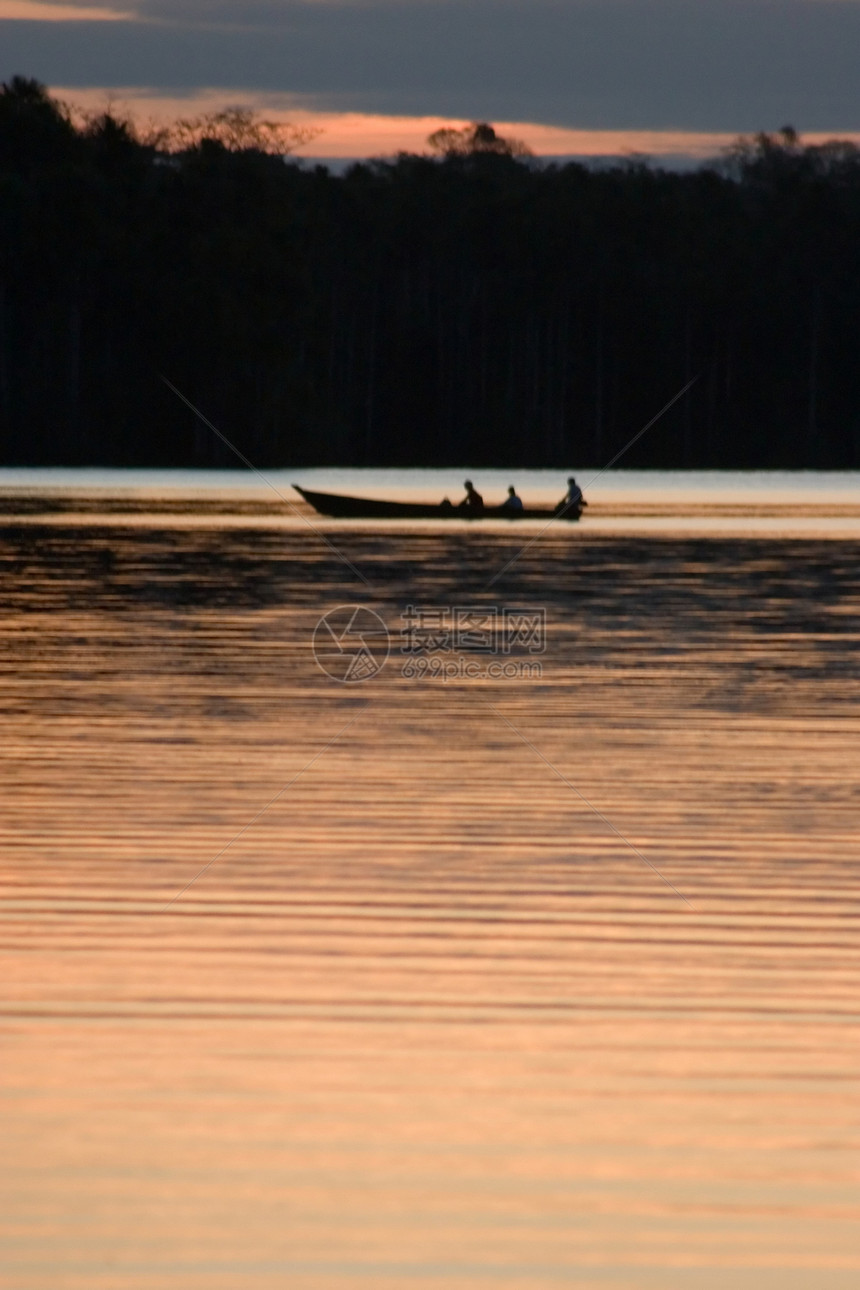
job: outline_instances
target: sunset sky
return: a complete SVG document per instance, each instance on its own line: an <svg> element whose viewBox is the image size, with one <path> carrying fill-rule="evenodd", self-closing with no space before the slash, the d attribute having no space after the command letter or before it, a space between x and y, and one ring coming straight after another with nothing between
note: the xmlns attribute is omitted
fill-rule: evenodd
<svg viewBox="0 0 860 1290"><path fill-rule="evenodd" d="M61 0L0 0L0 81L17 74L36 77L65 99L91 108L114 102L144 118L162 118L241 102L263 109L268 116L319 126L321 134L303 150L313 156L363 156L421 149L427 134L442 123L484 119L524 139L540 154L615 154L631 150L656 155L713 153L738 133L793 125L809 138L860 137L860 96L856 52L860 47L860 0L470 0L142 0L66 4Z"/></svg>

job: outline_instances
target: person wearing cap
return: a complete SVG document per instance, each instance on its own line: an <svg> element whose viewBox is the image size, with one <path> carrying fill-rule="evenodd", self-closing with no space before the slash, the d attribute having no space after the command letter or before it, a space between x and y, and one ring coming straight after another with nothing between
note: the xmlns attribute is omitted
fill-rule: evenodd
<svg viewBox="0 0 860 1290"><path fill-rule="evenodd" d="M464 484L466 491L466 496L459 504L458 509L466 510L475 513L479 513L483 511L483 498L475 489L471 481L467 479Z"/></svg>

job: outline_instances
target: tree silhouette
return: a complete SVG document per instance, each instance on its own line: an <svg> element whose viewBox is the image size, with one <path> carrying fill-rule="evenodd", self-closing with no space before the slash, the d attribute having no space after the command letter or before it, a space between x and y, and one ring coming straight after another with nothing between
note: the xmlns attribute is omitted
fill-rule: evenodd
<svg viewBox="0 0 860 1290"><path fill-rule="evenodd" d="M432 151L447 156L472 156L476 154L493 154L516 157L520 157L532 155L531 149L522 141L514 139L506 139L498 135L493 126L487 123L473 123L461 129L450 127L441 128L428 136L427 142Z"/></svg>
<svg viewBox="0 0 860 1290"><path fill-rule="evenodd" d="M682 174L647 165L515 164L518 153L483 122L443 135L434 154L360 164L339 175L284 159L284 139L229 110L157 138L116 109L78 116L34 81L19 77L0 88L0 452L3 463L227 466L231 457L158 380L163 371L260 466L290 463L553 466L606 462L694 373L703 374L687 399L632 448L625 465L860 467L860 373L855 350L860 321L860 150L842 139L811 146L788 130L741 139L724 161Z"/></svg>
<svg viewBox="0 0 860 1290"><path fill-rule="evenodd" d="M206 143L214 143L231 152L254 151L272 155L288 155L318 136L321 131L316 128L262 119L250 108L240 105L231 105L219 111L191 118L181 118L172 123L151 128L145 140L162 151L176 153L199 147Z"/></svg>

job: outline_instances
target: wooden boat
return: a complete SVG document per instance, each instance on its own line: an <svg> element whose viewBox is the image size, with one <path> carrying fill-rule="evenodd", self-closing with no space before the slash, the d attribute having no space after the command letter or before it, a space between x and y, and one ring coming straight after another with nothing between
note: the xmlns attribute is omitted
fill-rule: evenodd
<svg viewBox="0 0 860 1290"><path fill-rule="evenodd" d="M294 484L294 489L319 513L328 517L362 519L448 519L469 520L492 519L520 520L524 519L549 521L555 517L555 510L547 508L525 508L519 511L500 506L486 506L478 513L449 504L426 504L362 498L309 490ZM572 508L557 518L567 521L579 521L582 509Z"/></svg>

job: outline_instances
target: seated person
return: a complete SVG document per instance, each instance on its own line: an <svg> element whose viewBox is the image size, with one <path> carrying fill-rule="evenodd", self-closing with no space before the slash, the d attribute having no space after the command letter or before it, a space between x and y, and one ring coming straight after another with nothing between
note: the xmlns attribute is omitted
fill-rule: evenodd
<svg viewBox="0 0 860 1290"><path fill-rule="evenodd" d="M462 509L478 513L483 510L483 498L474 488L471 480L466 480L464 484L466 491L466 497L458 504L458 509Z"/></svg>
<svg viewBox="0 0 860 1290"><path fill-rule="evenodd" d="M513 486L509 486L508 491L508 495L505 501L502 505L501 509L513 512L520 512L524 509L522 501L517 495Z"/></svg>
<svg viewBox="0 0 860 1290"><path fill-rule="evenodd" d="M583 494L574 477L568 479L568 490L565 496L556 508L556 513L567 513L578 514L587 503L584 498Z"/></svg>

